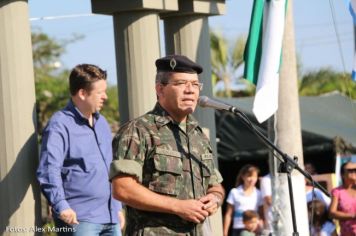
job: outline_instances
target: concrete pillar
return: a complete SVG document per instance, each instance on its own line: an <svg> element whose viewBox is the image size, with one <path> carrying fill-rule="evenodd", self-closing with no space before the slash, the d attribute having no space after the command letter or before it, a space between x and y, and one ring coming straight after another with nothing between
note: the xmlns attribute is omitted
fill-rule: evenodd
<svg viewBox="0 0 356 236"><path fill-rule="evenodd" d="M94 13L109 14L113 15L118 78L119 103L120 121L122 123L139 116L152 109L156 102L155 85L155 75L156 73L155 60L160 57L160 44L158 11L178 10L178 4L177 0L150 1L146 0L120 1L111 0L107 1L96 0L92 0L92 8Z"/></svg>
<svg viewBox="0 0 356 236"><path fill-rule="evenodd" d="M214 15L223 14L225 10L225 1L218 1L214 0L210 1L204 1L189 0L185 1L179 1L179 12L165 13L161 14L164 24L165 40L166 54L182 54L202 65L204 70L199 79L204 83L203 91L200 93L211 98L213 94L212 88L211 73L210 48L210 40L208 20L208 15ZM195 113L195 116L203 127L209 129L209 135L214 151L216 151L216 141L215 118L214 110L210 109L204 109L198 108Z"/></svg>
<svg viewBox="0 0 356 236"><path fill-rule="evenodd" d="M155 86L155 75L156 73L155 60L160 57L159 32L159 26L157 13L144 11L132 13L128 12L114 14L114 29L115 41L120 43L116 44L116 53L118 77L119 101L120 121L123 122L141 115L152 109L156 101Z"/></svg>
<svg viewBox="0 0 356 236"><path fill-rule="evenodd" d="M203 66L204 71L200 76L200 80L205 84L201 95L212 97L211 65L210 56L210 39L208 19L208 15L216 15L223 14L225 10L225 1L212 0L208 1L188 0L183 1L179 1L179 12L165 13L161 14L164 24L165 40L166 54L181 54L186 56ZM216 152L216 140L215 117L215 111L211 109L204 109L198 108L195 113L195 116L203 127L209 129L209 135L215 154ZM211 226L213 234L217 236L222 235L222 219L221 210L210 218Z"/></svg>
<svg viewBox="0 0 356 236"><path fill-rule="evenodd" d="M19 1L9 0L0 2L0 122L0 202L1 206L0 215L0 235L15 235L14 230L18 232L26 232L22 235L35 235L34 225L40 226L40 197L39 190L35 176L38 160L37 139L36 130L35 95L31 40L31 36L28 11L28 5L27 1Z"/></svg>

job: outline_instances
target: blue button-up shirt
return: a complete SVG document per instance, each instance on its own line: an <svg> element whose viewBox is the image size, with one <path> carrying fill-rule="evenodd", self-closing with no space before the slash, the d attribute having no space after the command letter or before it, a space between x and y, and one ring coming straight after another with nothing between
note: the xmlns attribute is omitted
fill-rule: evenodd
<svg viewBox="0 0 356 236"><path fill-rule="evenodd" d="M109 125L104 117L98 113L94 114L94 118L93 127L90 127L88 121L73 104L70 100L68 105L62 110L55 113L50 120L44 130L41 151L40 163L37 172L37 177L40 183L42 191L50 203L53 209L54 215L58 216L60 212L71 207L76 212L78 220L94 223L118 223L118 212L121 208L121 203L112 198L111 189L111 184L109 181L109 167L112 160L112 137Z"/></svg>

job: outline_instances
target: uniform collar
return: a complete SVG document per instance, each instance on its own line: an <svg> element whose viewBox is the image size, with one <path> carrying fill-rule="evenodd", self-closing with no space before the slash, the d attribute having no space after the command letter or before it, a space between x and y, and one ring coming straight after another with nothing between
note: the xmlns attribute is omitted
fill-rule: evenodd
<svg viewBox="0 0 356 236"><path fill-rule="evenodd" d="M165 109L157 102L154 108L151 112L154 116L155 114L155 118L154 118L156 123L159 128L170 123L175 123L175 122ZM186 124L187 122L187 130L189 133L189 131L198 127L198 122L193 116L189 114L187 117Z"/></svg>

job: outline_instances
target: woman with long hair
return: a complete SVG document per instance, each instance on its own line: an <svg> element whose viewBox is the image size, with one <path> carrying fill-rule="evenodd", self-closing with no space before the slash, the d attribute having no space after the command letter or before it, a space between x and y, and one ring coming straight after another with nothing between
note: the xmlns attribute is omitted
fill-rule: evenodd
<svg viewBox="0 0 356 236"><path fill-rule="evenodd" d="M341 167L342 186L335 188L331 191L332 198L329 210L329 213L331 217L339 221L340 225L340 236L356 236L356 163L352 162L345 162Z"/></svg>
<svg viewBox="0 0 356 236"><path fill-rule="evenodd" d="M313 200L308 203L308 209L310 224L310 235L313 236L337 236L336 229L334 223L329 219L328 214L328 209L326 205L323 201L319 200L315 199L317 200Z"/></svg>
<svg viewBox="0 0 356 236"><path fill-rule="evenodd" d="M256 187L257 179L258 181L259 170L256 166L248 164L242 167L237 176L236 187L231 190L227 198L227 205L226 212L224 217L223 234L225 236L227 236L230 226L232 220L233 218L232 236L238 236L244 227L242 216L244 211L249 210L253 210L257 212L261 212L263 203L260 191Z"/></svg>

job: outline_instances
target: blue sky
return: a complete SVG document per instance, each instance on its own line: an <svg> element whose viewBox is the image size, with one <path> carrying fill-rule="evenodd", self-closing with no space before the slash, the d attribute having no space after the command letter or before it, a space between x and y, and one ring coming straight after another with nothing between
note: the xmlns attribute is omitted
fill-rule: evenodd
<svg viewBox="0 0 356 236"><path fill-rule="evenodd" d="M114 40L112 17L101 15L88 16L91 12L90 0L29 0L29 5L31 24L32 28L37 28L58 40L65 40L76 34L83 35L84 39L68 45L61 62L64 67L70 68L80 63L92 63L100 66L108 71L110 84L116 84L116 74ZM296 47L302 66L303 72L314 70L321 67L331 67L339 71L351 71L354 53L353 38L353 27L352 20L343 0L294 0L294 21L296 41ZM212 29L220 32L231 41L242 35L247 35L248 31L252 4L253 0L226 0L226 15L209 17L209 24ZM342 51L342 60L333 23L333 16L336 24ZM35 20L36 17L56 16L59 18L51 20ZM73 16L77 17L70 17L62 18L57 16ZM334 11L334 17L332 13L332 7Z"/></svg>

